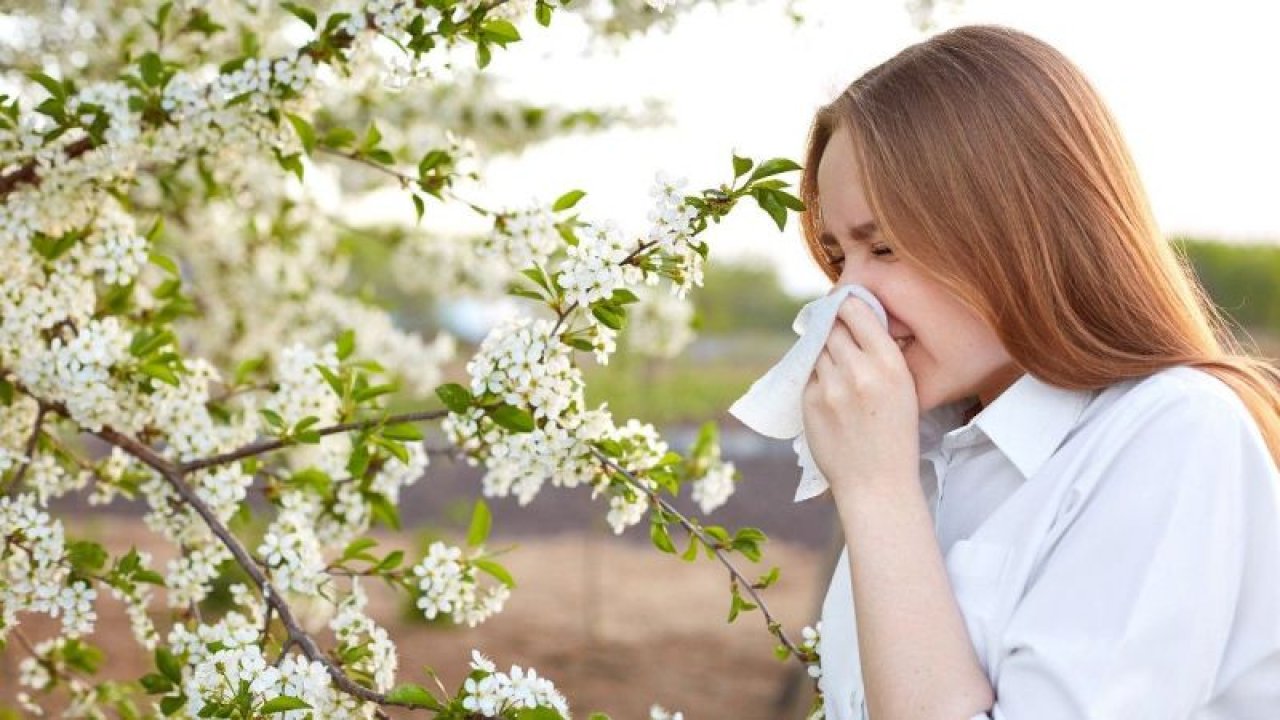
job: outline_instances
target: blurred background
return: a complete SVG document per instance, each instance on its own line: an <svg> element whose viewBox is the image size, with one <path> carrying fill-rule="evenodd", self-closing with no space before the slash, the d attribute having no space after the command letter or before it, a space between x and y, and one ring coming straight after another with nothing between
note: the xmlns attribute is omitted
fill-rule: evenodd
<svg viewBox="0 0 1280 720"><path fill-rule="evenodd" d="M551 29L530 29L517 50L495 54L491 72L505 97L572 107L610 107L632 119L618 123L581 121L570 131L534 143L516 142L489 159L474 198L488 207L552 200L570 187L588 191L583 214L643 228L649 184L659 170L706 187L730 179L730 154L800 159L811 115L857 75L925 35L961 23L990 22L1016 26L1055 44L1082 67L1106 98L1125 131L1163 230L1192 260L1199 279L1260 355L1280 357L1280 62L1272 34L1280 24L1280 4L1268 2L1179 3L1078 1L760 0L699 5L670 27L658 26L602 48L577 15L557 15ZM581 717L597 709L618 718L645 718L651 701L685 712L685 718L800 718L810 696L804 679L776 660L758 612L726 624L730 596L723 572L706 559L691 565L652 550L644 525L616 538L603 522L604 508L579 491L548 488L527 508L510 499L492 500L496 541L518 547L506 560L518 583L507 611L474 630L421 621L394 594L374 594L393 637L400 643L402 673L416 675L428 664L454 686L473 647L499 662L531 665L557 682ZM737 494L707 522L762 528L771 539L758 573L780 564L783 580L765 596L792 635L815 620L836 548L834 515L824 499L798 505L790 501L799 474L789 444L761 439L739 426L726 410L793 342L790 324L800 306L826 290L826 281L807 259L794 221L780 234L763 214L750 208L710 231L711 256L704 288L692 294L694 340L672 358L620 353L605 367L586 358L589 404L607 401L615 414L657 424L674 449L684 449L708 419L720 424L723 453L742 472ZM488 328L520 306L484 295L443 300L413 290L394 244L365 242L368 226L412 222L412 209L400 193L365 193L344 206L357 285L393 310L398 324L430 334L446 329L465 341L446 380L465 378L464 363ZM386 544L421 550L431 539L462 535L479 487L480 470L434 458L425 478L404 494L402 533L384 533ZM77 533L107 537L112 548L150 547L159 566L167 558L125 505L91 509L70 497L63 508L77 514ZM127 630L106 621L94 640L112 649L111 632L121 634L119 667L144 666L148 658L129 655ZM0 701L16 671L15 654L0 654ZM479 231L461 214L440 219L457 234ZM400 409L422 406L407 398Z"/></svg>

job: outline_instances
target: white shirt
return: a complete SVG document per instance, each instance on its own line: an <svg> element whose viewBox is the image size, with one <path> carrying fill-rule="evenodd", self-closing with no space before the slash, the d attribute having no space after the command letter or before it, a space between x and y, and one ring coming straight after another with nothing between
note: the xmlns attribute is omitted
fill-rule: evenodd
<svg viewBox="0 0 1280 720"><path fill-rule="evenodd" d="M978 657L995 691L995 706L969 720L1270 720L1280 719L1280 474L1248 409L1229 387L1206 372L1181 366L1095 391L1064 391L1025 374L961 428L966 401L936 408L920 418L921 478L952 587ZM837 564L822 608L822 687L830 720L867 720L846 546Z"/></svg>

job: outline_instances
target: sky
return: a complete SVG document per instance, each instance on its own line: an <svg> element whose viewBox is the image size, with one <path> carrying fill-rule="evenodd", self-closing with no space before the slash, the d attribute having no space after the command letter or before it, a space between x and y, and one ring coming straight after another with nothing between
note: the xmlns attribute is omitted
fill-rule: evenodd
<svg viewBox="0 0 1280 720"><path fill-rule="evenodd" d="M864 71L929 34L963 23L997 23L1024 30L1055 45L1082 68L1118 118L1165 234L1186 233L1232 241L1280 243L1280 49L1272 34L1280 24L1280 3L1266 0L1205 3L1096 0L965 0L956 6L944 1L930 32L913 26L904 0L801 0L796 4L808 20L798 28L789 22L779 0L760 0L718 8L710 4L693 9L671 32L652 32L611 53L584 62L578 53L587 35L575 17L558 13L549 29L527 28L525 47L496 55L492 68L508 78L512 94L573 106L641 107L647 97L665 100L674 122L662 128L570 136L535 148L517 160L496 160L486 172L485 197L498 202L550 201L567 189L580 188L589 193L579 207L586 218L617 219L624 228L643 228L649 203L648 189L657 171L689 179L691 190L729 181L731 153L757 158L784 156L800 161L812 113ZM805 255L794 218L783 233L752 203L709 232L712 259L758 257L778 267L785 289L799 296L820 295L827 283Z"/></svg>

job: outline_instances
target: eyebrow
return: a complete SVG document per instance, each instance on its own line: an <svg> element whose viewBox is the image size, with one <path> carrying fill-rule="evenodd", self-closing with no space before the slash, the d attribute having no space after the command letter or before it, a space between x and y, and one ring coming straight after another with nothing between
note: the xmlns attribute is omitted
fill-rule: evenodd
<svg viewBox="0 0 1280 720"><path fill-rule="evenodd" d="M852 238L859 241L864 241L870 238L878 229L875 221L868 221L849 228L846 233ZM820 241L825 242L837 242L835 237L828 231L824 230L820 236Z"/></svg>

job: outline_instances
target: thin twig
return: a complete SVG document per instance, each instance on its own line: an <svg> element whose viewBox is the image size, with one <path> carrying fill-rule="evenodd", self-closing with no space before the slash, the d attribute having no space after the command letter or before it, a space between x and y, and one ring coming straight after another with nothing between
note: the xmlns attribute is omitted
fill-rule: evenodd
<svg viewBox="0 0 1280 720"><path fill-rule="evenodd" d="M20 487L27 471L34 459L34 455L46 414L49 409L43 402L37 401L38 405L37 415L25 448L25 461L17 468L14 478L5 492L12 491Z"/></svg>
<svg viewBox="0 0 1280 720"><path fill-rule="evenodd" d="M292 440L275 439L251 444L230 452L180 464L174 469L183 476L194 471L225 464L291 446L296 445L298 441ZM409 422L419 422L440 419L450 412L446 410L422 411L392 416L382 419L373 419L339 424L313 431L322 436L365 429L381 424L395 424Z"/></svg>
<svg viewBox="0 0 1280 720"><path fill-rule="evenodd" d="M809 663L804 652L798 649L782 630L782 626L773 616L764 600L756 590L753 583L744 576L729 560L721 548L719 542L706 535L699 525L690 520L654 491L642 485L634 475L614 462L597 448L592 447L592 451L603 464L623 475L632 486L649 496L664 511L674 516L690 534L698 538L706 547L710 548L728 571L733 581L744 587L761 611L771 634L775 635L794 657L807 666Z"/></svg>

